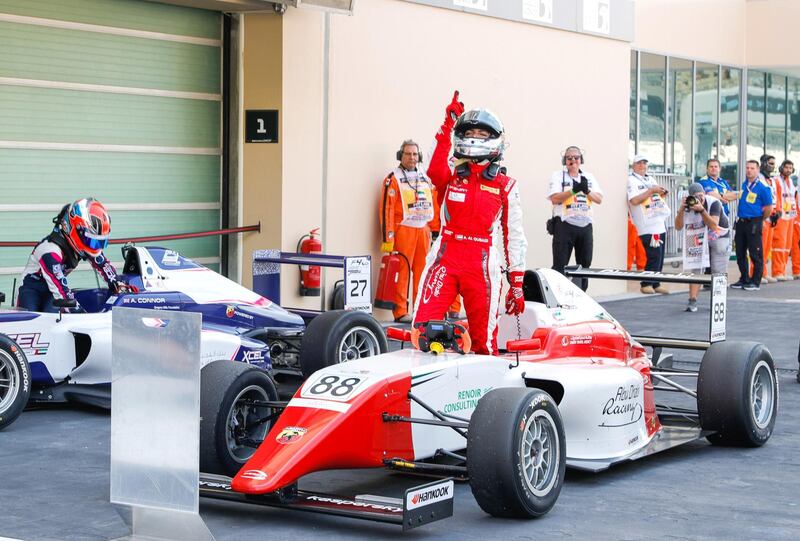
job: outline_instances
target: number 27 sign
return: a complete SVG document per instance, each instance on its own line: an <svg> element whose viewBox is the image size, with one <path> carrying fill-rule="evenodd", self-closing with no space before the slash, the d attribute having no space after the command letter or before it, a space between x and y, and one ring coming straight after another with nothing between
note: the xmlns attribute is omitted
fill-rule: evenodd
<svg viewBox="0 0 800 541"><path fill-rule="evenodd" d="M346 257L344 262L345 294L345 309L352 310L356 310L368 312L372 312L371 293L371 256L360 256L358 257Z"/></svg>

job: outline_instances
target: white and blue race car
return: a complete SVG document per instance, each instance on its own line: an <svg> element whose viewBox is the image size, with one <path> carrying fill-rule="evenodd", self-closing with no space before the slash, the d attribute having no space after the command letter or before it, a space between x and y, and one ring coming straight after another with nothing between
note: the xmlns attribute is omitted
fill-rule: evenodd
<svg viewBox="0 0 800 541"><path fill-rule="evenodd" d="M238 429L242 439L258 436L241 429L247 418L246 399L277 400L275 380L302 378L327 365L386 352L387 342L382 327L371 315L361 312L335 310L323 313L306 322L301 316L284 309L264 297L169 249L150 247L126 246L123 250L125 258L121 278L138 288L140 292L115 295L103 288L76 290L76 299L86 313L41 313L10 309L0 310L0 429L10 425L29 403L76 401L104 407L110 406L112 308L127 307L198 312L203 315L201 347L204 380L214 379L212 372L231 368L210 368L210 365L239 365L232 369L256 382L255 387L233 401L228 418L221 421L231 424L231 433Z"/></svg>

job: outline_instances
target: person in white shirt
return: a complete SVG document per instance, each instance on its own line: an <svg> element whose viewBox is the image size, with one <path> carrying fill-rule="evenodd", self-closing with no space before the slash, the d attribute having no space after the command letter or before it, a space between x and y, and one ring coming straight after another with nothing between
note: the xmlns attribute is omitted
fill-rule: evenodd
<svg viewBox="0 0 800 541"><path fill-rule="evenodd" d="M671 213L665 198L667 190L658 184L655 179L647 175L648 159L642 155L636 155L633 160L632 171L628 178L627 195L630 214L646 252L647 260L645 267L646 271L662 272L665 248L666 222ZM646 294L661 293L665 294L670 292L656 280L646 280L641 282L641 292Z"/></svg>
<svg viewBox="0 0 800 541"><path fill-rule="evenodd" d="M570 146L564 152L562 159L562 169L556 171L551 175L547 195L553 206L553 239L552 243L553 269L563 274L574 248L576 263L585 268L591 267L593 252L593 218L592 205L602 203L603 193L598 182L592 174L582 170L581 166L585 161L580 147ZM588 287L588 280L584 278L581 282L581 288L585 291Z"/></svg>

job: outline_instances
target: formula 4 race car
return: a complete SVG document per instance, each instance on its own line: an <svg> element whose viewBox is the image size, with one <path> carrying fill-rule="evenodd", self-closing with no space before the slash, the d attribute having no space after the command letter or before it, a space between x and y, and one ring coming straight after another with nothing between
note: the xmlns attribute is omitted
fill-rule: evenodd
<svg viewBox="0 0 800 541"><path fill-rule="evenodd" d="M653 365L645 349L608 312L565 277L547 268L527 274L526 323L504 315L500 323L506 353L499 356L469 355L469 334L462 325L444 321L419 322L412 331L390 329L390 336L418 346L324 368L309 377L288 403L251 459L237 471L212 470L201 475L201 496L336 514L400 524L406 529L446 516L448 511L433 507L452 499L452 479L407 492L404 499L318 495L297 490L298 478L325 469L384 467L407 472L466 478L480 507L492 516L530 518L546 514L558 499L567 466L595 472L705 437L713 444L760 446L770 438L778 409L778 385L770 352L759 343L716 342L708 344L698 372ZM507 335L533 322L530 334L519 338Z"/></svg>
<svg viewBox="0 0 800 541"><path fill-rule="evenodd" d="M108 408L110 401L111 361L111 310L116 307L131 307L199 312L204 316L201 340L204 389L215 384L214 365L239 361L263 371L250 394L266 400L278 400L273 377L297 375L297 381L327 365L388 351L383 328L370 314L338 310L322 313L306 324L300 316L289 312L265 298L171 250L160 248L127 246L123 248L124 262L121 278L140 289L138 293L110 294L107 288L76 290L77 301L86 313L37 313L13 309L0 311L0 430L14 421L28 403L77 401ZM234 397L220 422L236 423L237 415L246 418L246 398L233 389ZM238 441L264 434L265 427L259 425L252 431L240 421L237 426ZM222 447L236 449L239 462L250 455L235 440Z"/></svg>

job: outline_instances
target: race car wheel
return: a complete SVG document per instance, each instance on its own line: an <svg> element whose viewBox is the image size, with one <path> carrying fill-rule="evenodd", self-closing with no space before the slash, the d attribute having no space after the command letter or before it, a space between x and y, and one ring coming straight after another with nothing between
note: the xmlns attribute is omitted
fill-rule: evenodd
<svg viewBox="0 0 800 541"><path fill-rule="evenodd" d="M250 401L276 401L278 397L275 385L270 377L265 371L245 363L223 360L209 363L201 370L200 468L201 472L234 476L242 466L253 454L274 423L270 417L276 412L273 408L251 404Z"/></svg>
<svg viewBox="0 0 800 541"><path fill-rule="evenodd" d="M354 311L336 310L323 313L315 317L308 326L301 343L299 359L303 375L306 378L321 368L356 359L374 356L388 351L388 343L383 328L370 314Z"/></svg>
<svg viewBox="0 0 800 541"><path fill-rule="evenodd" d="M770 353L763 344L752 342L720 342L711 345L703 357L699 373L697 391L698 409L701 429L715 431L707 438L712 444L755 446L762 446L772 435L778 408L778 383L773 360Z"/></svg>
<svg viewBox="0 0 800 541"><path fill-rule="evenodd" d="M467 447L467 466L472 492L482 510L495 517L534 518L546 514L553 506L558 498L565 476L566 454L563 424L557 405L549 394L539 389L519 388L494 389L481 398L470 420Z"/></svg>
<svg viewBox="0 0 800 541"><path fill-rule="evenodd" d="M31 390L31 382L29 366L25 354L14 341L4 335L0 335L0 430L9 425L21 414L29 399Z"/></svg>

